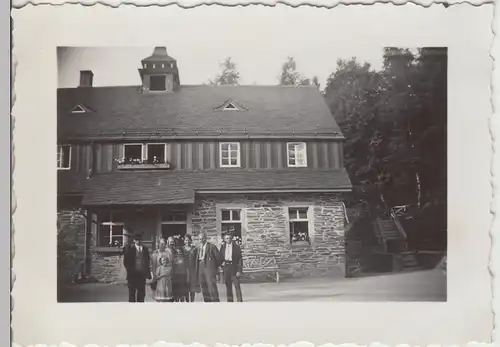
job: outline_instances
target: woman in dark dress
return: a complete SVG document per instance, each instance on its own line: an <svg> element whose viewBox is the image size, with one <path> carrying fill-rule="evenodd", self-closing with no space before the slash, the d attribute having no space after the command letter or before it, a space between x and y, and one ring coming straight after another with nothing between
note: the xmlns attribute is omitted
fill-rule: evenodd
<svg viewBox="0 0 500 347"><path fill-rule="evenodd" d="M196 248L192 244L192 238L189 234L184 237L184 250L186 254L188 275L187 277L188 283L187 282L189 294L187 298L187 302L194 302L195 294L200 292L196 270Z"/></svg>
<svg viewBox="0 0 500 347"><path fill-rule="evenodd" d="M176 302L183 302L187 299L188 295L187 276L188 275L186 255L182 243L182 238L176 237L171 239L170 244L173 254L173 274L172 281L173 291L174 297Z"/></svg>

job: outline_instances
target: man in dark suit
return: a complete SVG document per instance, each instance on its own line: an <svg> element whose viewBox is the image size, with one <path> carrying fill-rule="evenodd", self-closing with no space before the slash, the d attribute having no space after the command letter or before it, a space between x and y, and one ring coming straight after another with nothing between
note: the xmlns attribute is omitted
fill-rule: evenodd
<svg viewBox="0 0 500 347"><path fill-rule="evenodd" d="M219 297L216 278L217 271L220 265L220 257L219 251L216 246L208 241L206 233L202 232L200 235L200 243L196 251L196 269L203 294L204 302L220 302Z"/></svg>
<svg viewBox="0 0 500 347"><path fill-rule="evenodd" d="M146 289L146 279L151 279L150 255L148 249L142 243L140 234L134 235L133 243L129 246L124 247L124 264L127 274L127 278L129 293L129 302L144 302Z"/></svg>
<svg viewBox="0 0 500 347"><path fill-rule="evenodd" d="M242 254L240 246L233 242L233 235L231 232L227 232L224 236L225 243L221 246L220 255L222 262L223 274L226 287L227 299L228 302L234 302L232 286L234 284L236 292L237 302L243 302L240 281L240 277L242 273Z"/></svg>

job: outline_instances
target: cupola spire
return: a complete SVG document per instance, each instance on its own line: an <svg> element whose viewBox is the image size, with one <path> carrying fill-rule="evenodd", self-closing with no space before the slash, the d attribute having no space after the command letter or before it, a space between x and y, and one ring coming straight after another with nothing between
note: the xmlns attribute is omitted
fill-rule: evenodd
<svg viewBox="0 0 500 347"><path fill-rule="evenodd" d="M142 67L139 70L142 82L143 92L172 92L178 89L180 82L179 73L176 60L168 55L166 47L162 46L154 47L153 54L145 58L141 62Z"/></svg>

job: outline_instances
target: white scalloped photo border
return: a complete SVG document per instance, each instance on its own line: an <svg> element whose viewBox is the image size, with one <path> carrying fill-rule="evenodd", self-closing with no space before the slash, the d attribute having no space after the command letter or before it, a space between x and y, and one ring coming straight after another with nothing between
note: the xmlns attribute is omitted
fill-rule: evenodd
<svg viewBox="0 0 500 347"><path fill-rule="evenodd" d="M496 273L500 263L500 253L497 234L500 230L497 214L498 210L500 187L498 180L498 173L500 169L500 162L497 137L500 125L498 106L500 102L500 94L496 86L500 83L500 40L496 34L500 28L500 19L498 6L495 6L494 15L491 28L495 36L491 49L491 56L493 63L491 79L491 106L493 110L493 115L488 122L492 141L491 176L491 184L493 188L493 193L490 212L493 216L490 232L491 242L491 250L489 268L492 278L493 299L492 308L495 320L495 327L492 333L493 343L469 342L468 347L481 347L492 346L499 340L498 317L497 313L499 308L498 293L498 277ZM187 8L207 4L216 4L232 6L253 4L274 5L279 3L293 6L306 5L332 8L338 5L355 4L370 5L376 3L392 3L396 5L411 3L427 7L433 4L453 5L466 3L472 5L477 6L494 2L489 0L462 1L458 0L440 1L425 0L415 1L394 0L390 1L369 1L365 0L351 1L326 0L304 1L297 0L283 1L261 0L262 1L223 0L212 2L188 0L173 1L169 0L142 0L130 1L108 0L98 1L88 0L74 1L54 0L49 2L38 0L12 0L12 8L19 8L29 5L51 5L74 4L90 5L101 4L114 7L126 4L131 4L137 6L145 6L156 5L163 6L176 4ZM117 347L181 347L185 346L198 347L206 347L202 344L196 343L187 345L161 341L148 345L117 345ZM16 101L15 84L17 61L13 54L12 59L11 79L12 83L11 96L11 111ZM15 183L12 177L11 212L12 216L16 213L17 201L15 193ZM14 240L15 226L12 222L11 231L11 264L15 263L15 247ZM304 341L286 345L275 345L279 347L315 347L312 343ZM11 146L11 176L15 169L15 141L13 140ZM350 347L363 346L353 343L351 344L325 344L318 347ZM242 344L241 347L274 347L273 344ZM15 117L11 112L11 130L14 140L15 124ZM11 268L11 291L15 284L15 272ZM70 343L64 342L57 345L50 346L69 347L77 347ZM369 347L387 347L389 346L375 342ZM16 308L11 294L11 312ZM213 347L229 347L232 346L218 343ZM96 344L87 344L86 347L101 347ZM31 345L31 346L43 347L50 345ZM21 347L19 344L13 343L14 347ZM405 344L400 344L401 347L410 346ZM441 346L437 344L431 346Z"/></svg>
<svg viewBox="0 0 500 347"><path fill-rule="evenodd" d="M282 4L292 6L313 6L331 8L340 5L371 5L377 3L391 3L395 5L415 4L427 7L436 4L456 5L465 3L476 6L482 5L490 3L494 3L494 0L469 0L465 1L457 0L438 0L434 1L430 0L422 0L418 1L412 0L355 0L351 1L347 0L310 0L306 1L296 0L279 1L273 0L263 0L259 1L251 0L223 0L213 1L191 0L138 0L134 1L128 0L54 0L50 1L44 0L13 0L11 5L15 8L20 8L29 4L34 5L51 5L74 4L80 4L88 6L99 4L115 7L122 5L149 6L154 5L160 6L177 5L187 8L203 5L212 5L216 4L221 5L232 6L256 4L269 5L273 5Z"/></svg>

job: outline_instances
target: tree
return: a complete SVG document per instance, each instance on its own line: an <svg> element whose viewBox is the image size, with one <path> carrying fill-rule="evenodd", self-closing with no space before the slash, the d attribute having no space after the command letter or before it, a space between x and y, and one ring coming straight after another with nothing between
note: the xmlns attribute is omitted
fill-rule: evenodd
<svg viewBox="0 0 500 347"><path fill-rule="evenodd" d="M210 84L217 85L239 85L240 75L238 71L237 72L236 64L232 61L231 57L227 57L220 65L222 72L213 79L209 81Z"/></svg>
<svg viewBox="0 0 500 347"><path fill-rule="evenodd" d="M317 76L314 76L312 79L312 85L314 85L319 88L320 88L320 84Z"/></svg>
<svg viewBox="0 0 500 347"><path fill-rule="evenodd" d="M293 86L306 85L311 85L311 79L303 77L300 73L296 71L296 63L293 57L288 57L286 62L282 65L282 69L281 74L279 77L279 85L289 85ZM317 81L317 77L314 77L312 82ZM319 82L318 85L319 87Z"/></svg>
<svg viewBox="0 0 500 347"><path fill-rule="evenodd" d="M417 204L420 215L416 222L420 233L424 227L441 244L446 242L446 210L446 172L447 84L447 56L445 48L424 48L414 51L403 49L389 48L384 50L384 63L381 71L373 71L368 64L360 64L354 59L337 61L337 69L328 79L324 94L325 99L346 138L345 145L345 164L354 186L354 201L366 201L372 208L378 205Z"/></svg>

